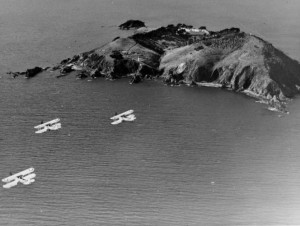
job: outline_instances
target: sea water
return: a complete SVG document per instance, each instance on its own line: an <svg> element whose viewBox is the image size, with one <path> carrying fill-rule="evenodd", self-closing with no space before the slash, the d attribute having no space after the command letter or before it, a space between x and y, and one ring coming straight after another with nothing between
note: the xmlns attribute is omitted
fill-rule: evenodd
<svg viewBox="0 0 300 226"><path fill-rule="evenodd" d="M27 186L20 184L10 189L0 189L0 225L173 225L261 225L300 224L300 175L300 153L299 148L300 124L300 106L298 97L289 103L290 115L283 115L267 110L265 105L257 103L251 98L225 90L203 87L165 86L159 81L148 81L135 85L129 85L129 81L125 79L111 82L104 79L86 80L76 80L74 74L58 79L52 73L43 73L33 79L28 80L21 78L13 79L4 73L9 70L17 71L38 65L52 65L67 57L100 46L122 34L116 26L128 19L140 19L153 26L181 22L221 29L233 25L258 33L291 56L299 60L299 25L293 21L299 19L297 1L245 1L185 1L132 1L78 1L1 0L0 17L0 63L1 67L0 91L1 95L0 110L0 178L7 177L10 171L15 173L33 166L37 175L35 183ZM59 130L35 135L34 125L59 117L63 127ZM137 119L133 122L124 122L115 126L111 125L110 117L116 112L120 113L133 108Z"/></svg>

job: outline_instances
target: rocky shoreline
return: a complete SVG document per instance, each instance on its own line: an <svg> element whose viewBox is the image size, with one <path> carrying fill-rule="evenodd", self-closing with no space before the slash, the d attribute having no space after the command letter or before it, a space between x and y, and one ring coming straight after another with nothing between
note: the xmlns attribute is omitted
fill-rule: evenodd
<svg viewBox="0 0 300 226"><path fill-rule="evenodd" d="M145 79L162 78L163 82L169 85L177 85L181 84L205 86L224 88L249 95L267 103L270 108L286 113L286 101L300 92L300 63L290 58L271 44L256 36L243 32L238 28L232 28L219 31L210 31L203 26L198 28L183 24L171 25L154 29L147 28L143 21L130 20L119 26L120 30L135 29L134 35L124 38L116 38L106 45L61 61L57 66L44 68L35 67L24 72L8 72L14 77L21 75L30 78L43 71L60 71L59 77L65 76L73 71L77 71L76 76L81 79L103 77L114 80L124 77L131 77L130 83L139 83Z"/></svg>

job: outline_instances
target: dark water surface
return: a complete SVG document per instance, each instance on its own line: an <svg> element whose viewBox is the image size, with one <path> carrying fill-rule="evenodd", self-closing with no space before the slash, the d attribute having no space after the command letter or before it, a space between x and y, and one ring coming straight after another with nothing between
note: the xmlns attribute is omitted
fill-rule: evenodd
<svg viewBox="0 0 300 226"><path fill-rule="evenodd" d="M261 225L300 224L300 149L300 107L298 97L289 104L290 115L279 117L278 113L267 111L264 106L245 96L214 88L167 87L154 80L131 86L127 80L110 82L103 79L76 81L74 75L59 79L45 73L33 79L11 79L3 73L8 70L22 70L29 66L53 64L66 57L99 46L110 40L120 32L113 26L133 17L143 19L153 26L182 20L198 26L203 19L204 24L221 29L228 24L242 24L250 30L255 30L291 56L299 60L299 29L299 25L290 18L299 19L299 15L295 13L299 6L297 1L268 1L244 1L240 3L236 1L152 1L102 1L90 0L83 3L78 0L70 1L0 0L0 51L1 78L0 89L1 98L0 105L0 178L6 177L10 171L17 172L31 166L36 169L36 182L28 186L19 185L9 190L0 189L0 225L16 226L31 225L219 225ZM62 130L36 135L33 128L42 120L47 121L59 117L62 121ZM112 126L109 119L116 111L120 112L134 108L137 119L132 123L123 123L117 126Z"/></svg>

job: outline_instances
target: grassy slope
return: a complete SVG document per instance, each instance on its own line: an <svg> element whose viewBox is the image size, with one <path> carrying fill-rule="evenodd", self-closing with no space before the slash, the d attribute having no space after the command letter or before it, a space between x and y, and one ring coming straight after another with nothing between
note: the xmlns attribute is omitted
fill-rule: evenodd
<svg viewBox="0 0 300 226"><path fill-rule="evenodd" d="M279 98L290 97L294 95L298 92L297 86L300 86L300 79L299 75L300 69L299 63L291 59L279 50L275 49L272 45L257 37L246 34L237 35L236 34L197 43L167 51L161 60L160 68L165 70L164 76L168 76L168 72L183 63L187 66L183 74L186 81L203 82L214 82L235 90L240 91L247 90L253 92L258 95L269 98L275 96Z"/></svg>

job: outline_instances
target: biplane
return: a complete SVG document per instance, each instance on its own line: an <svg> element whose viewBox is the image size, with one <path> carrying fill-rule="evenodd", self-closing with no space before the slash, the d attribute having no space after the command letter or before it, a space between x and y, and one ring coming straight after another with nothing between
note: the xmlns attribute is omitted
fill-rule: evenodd
<svg viewBox="0 0 300 226"><path fill-rule="evenodd" d="M60 122L59 124L60 120L59 118L56 119L52 120L45 123L43 123L34 127L34 128L38 130L34 132L37 133L43 133L50 130L57 130L61 128L61 124Z"/></svg>
<svg viewBox="0 0 300 226"><path fill-rule="evenodd" d="M35 180L36 174L32 172L34 172L34 168L31 168L24 170L18 173L11 175L10 176L3 179L2 178L2 182L6 183L7 184L3 185L3 188L10 188L16 186L19 182L25 185L28 185L34 182Z"/></svg>
<svg viewBox="0 0 300 226"><path fill-rule="evenodd" d="M129 110L127 111L122 113L114 116L109 119L113 120L114 121L110 123L113 125L115 125L120 123L124 121L134 121L136 118L137 117L133 114L134 110Z"/></svg>

